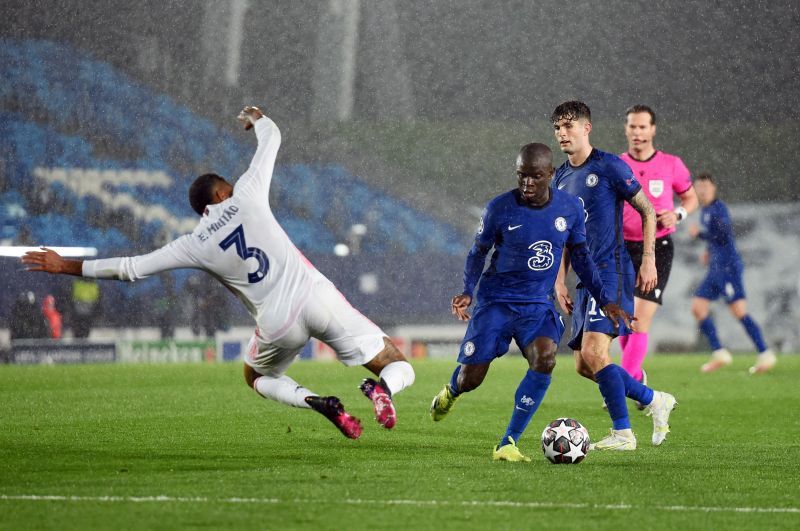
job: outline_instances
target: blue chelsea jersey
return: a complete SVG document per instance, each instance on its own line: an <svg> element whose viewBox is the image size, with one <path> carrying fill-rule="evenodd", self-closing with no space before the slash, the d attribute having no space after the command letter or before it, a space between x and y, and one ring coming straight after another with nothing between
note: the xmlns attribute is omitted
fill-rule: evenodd
<svg viewBox="0 0 800 531"><path fill-rule="evenodd" d="M586 241L583 215L583 210L578 200L567 193L552 189L551 200L541 207L533 207L526 204L516 189L499 196L490 201L486 208L473 246L468 256L464 276L464 293L471 295L479 277L481 282L478 292L479 304L490 302L550 302L553 288L561 261L563 249L567 244L575 245ZM488 251L494 247L489 266L481 275Z"/></svg>
<svg viewBox="0 0 800 531"><path fill-rule="evenodd" d="M633 274L633 266L624 244L623 235L623 202L630 199L641 190L641 186L635 178L629 166L616 155L593 149L586 161L581 166L573 166L567 161L557 169L552 184L553 188L567 192L577 197L583 206L588 246L592 257L599 269L614 270L620 273Z"/></svg>
<svg viewBox="0 0 800 531"><path fill-rule="evenodd" d="M720 199L715 199L712 203L702 208L700 216L701 230L699 237L708 243L709 261L709 270L732 270L741 269L743 265L741 258L736 248L731 219L726 205Z"/></svg>

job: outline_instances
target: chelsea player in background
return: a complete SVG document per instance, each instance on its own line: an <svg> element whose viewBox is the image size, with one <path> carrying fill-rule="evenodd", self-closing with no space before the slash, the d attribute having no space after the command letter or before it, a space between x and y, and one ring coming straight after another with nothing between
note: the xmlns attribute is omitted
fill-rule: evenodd
<svg viewBox="0 0 800 531"><path fill-rule="evenodd" d="M553 182L554 187L578 197L584 208L588 248L598 268L605 288L626 312L634 313L633 297L634 285L647 294L657 283L654 248L656 221L654 210L628 166L617 156L593 148L588 140L592 128L590 108L581 101L568 101L558 106L551 116L556 138L562 150L569 158L556 172ZM668 418L677 401L672 395L650 389L632 377L623 369L610 361L609 346L614 337L630 334L630 328L616 323L603 311L593 295L584 284L578 284L574 306L564 283L570 260L565 256L555 285L556 294L563 309L573 315L570 347L574 353L577 373L597 382L613 424L610 434L593 445L594 449L613 450L635 450L637 445L628 414L626 396L644 405L653 422L652 444L660 446L669 431ZM627 202L641 215L643 228L642 264L637 278L623 240L623 202Z"/></svg>
<svg viewBox="0 0 800 531"><path fill-rule="evenodd" d="M731 220L727 207L716 195L717 189L714 179L710 174L705 173L697 177L697 195L702 206L701 217L702 229L694 225L689 227L690 235L706 240L708 249L703 261L707 263L709 267L707 275L694 294L691 308L700 330L707 338L713 351L711 359L700 368L702 372L709 373L732 363L731 353L720 344L713 320L709 313L710 302L722 296L728 304L731 312L740 322L758 350L759 354L755 365L749 369L751 374L762 373L770 370L776 365L776 355L767 347L758 324L747 314L745 293L743 281L743 263L735 245Z"/></svg>
<svg viewBox="0 0 800 531"><path fill-rule="evenodd" d="M513 337L528 362L529 369L517 388L514 408L507 430L493 452L493 460L531 461L519 451L516 444L541 402L550 383L557 346L565 329L552 301L553 287L564 250L571 256L574 269L612 322L624 321L620 326L630 326L630 316L613 301L613 295L604 289L600 277L587 249L583 209L579 201L569 194L550 187L554 171L551 150L543 144L533 143L522 147L516 162L518 188L494 198L486 207L473 245L466 260L463 292L452 299L452 312L459 320L470 320L460 349L457 366L449 382L433 400L430 413L434 421L440 421L446 416L460 395L476 388L482 383L493 360L505 354ZM466 312L472 301L474 289L479 279L478 302L472 320ZM486 255L494 247L489 267L483 272Z"/></svg>

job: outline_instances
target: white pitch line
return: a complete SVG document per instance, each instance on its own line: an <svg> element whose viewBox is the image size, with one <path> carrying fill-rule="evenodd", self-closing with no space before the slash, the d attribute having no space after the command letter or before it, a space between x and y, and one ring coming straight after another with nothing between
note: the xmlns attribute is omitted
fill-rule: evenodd
<svg viewBox="0 0 800 531"><path fill-rule="evenodd" d="M382 500L368 499L344 499L334 500L295 498L291 499L269 498L246 498L232 497L228 498L153 496L76 496L54 495L0 495L0 501L54 501L77 502L132 503L219 503L264 505L295 504L404 505L421 507L442 506L467 507L501 507L532 509L579 509L616 511L643 510L658 510L672 512L691 512L776 513L800 514L800 507L734 507L673 505L669 506L639 506L627 504L559 503L551 502L525 502L494 500L429 500L395 499Z"/></svg>

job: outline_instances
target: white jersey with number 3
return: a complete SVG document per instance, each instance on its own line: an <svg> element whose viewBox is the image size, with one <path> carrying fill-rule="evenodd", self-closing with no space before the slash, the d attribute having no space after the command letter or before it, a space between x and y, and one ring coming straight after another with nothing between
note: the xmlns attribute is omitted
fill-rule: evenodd
<svg viewBox="0 0 800 531"><path fill-rule="evenodd" d="M194 231L149 254L140 256L84 261L83 276L134 281L165 271L180 268L195 268L205 270L217 278L243 302L257 323L261 337L267 340L280 338L294 323L310 295L314 282L324 278L296 248L275 218L269 206L268 195L275 161L281 140L280 131L272 120L264 116L254 123L259 146L249 168L236 182L232 197L223 202L209 206Z"/></svg>

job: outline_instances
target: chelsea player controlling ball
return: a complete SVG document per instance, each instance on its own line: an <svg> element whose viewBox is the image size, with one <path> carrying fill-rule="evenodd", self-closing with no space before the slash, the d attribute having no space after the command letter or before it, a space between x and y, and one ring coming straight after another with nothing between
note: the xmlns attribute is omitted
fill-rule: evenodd
<svg viewBox="0 0 800 531"><path fill-rule="evenodd" d="M567 251L577 274L608 317L622 326L630 326L630 317L604 288L601 278L587 248L583 208L577 197L550 187L554 173L552 152L545 144L533 143L522 147L516 162L517 188L496 197L488 204L466 261L463 292L452 299L452 311L456 317L469 323L451 380L433 400L430 413L434 421L442 421L461 395L478 387L484 379L492 361L506 353L513 337L529 366L515 393L513 410L507 429L493 452L493 460L530 461L518 448L517 443L543 399L551 380L557 346L564 331L564 325L554 306L552 294L563 251ZM476 308L472 318L467 312L479 279ZM489 267L484 271L485 257L494 248Z"/></svg>

